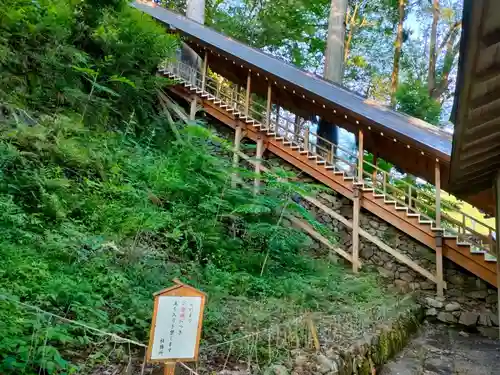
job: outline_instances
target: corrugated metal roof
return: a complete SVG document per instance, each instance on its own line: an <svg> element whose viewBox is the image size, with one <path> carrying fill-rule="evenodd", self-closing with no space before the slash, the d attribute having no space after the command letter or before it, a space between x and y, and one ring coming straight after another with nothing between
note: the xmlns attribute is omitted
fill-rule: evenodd
<svg viewBox="0 0 500 375"><path fill-rule="evenodd" d="M255 67L272 75L283 81L294 85L302 89L304 93L310 94L321 97L324 101L344 108L377 125L381 128L392 132L407 142L415 144L420 149L425 150L442 159L449 160L451 153L451 136L447 133L436 127L423 121L394 111L384 106L369 101L350 91L297 68L256 49L250 47L231 38L164 8L151 6L135 2L133 6L189 36L201 41L205 44L227 55L243 61L250 67Z"/></svg>

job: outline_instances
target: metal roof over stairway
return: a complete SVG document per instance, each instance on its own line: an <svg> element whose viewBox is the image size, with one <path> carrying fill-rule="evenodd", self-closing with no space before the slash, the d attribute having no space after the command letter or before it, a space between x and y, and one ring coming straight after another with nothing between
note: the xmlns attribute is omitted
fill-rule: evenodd
<svg viewBox="0 0 500 375"><path fill-rule="evenodd" d="M262 169L259 162L265 149L301 171L353 201L353 222L326 207L317 206L353 231L352 255L345 253L352 261L354 273L359 264L359 239L360 235L428 279L436 283L438 294L442 295L446 285L443 275L443 256L449 259L492 285L496 285L497 263L493 251L492 235L494 228L479 222L465 213L442 204L440 183L448 180L449 156L435 144L424 144L434 139L438 143L447 138L441 131L408 117L364 101L356 95L230 39L203 26L162 8L141 4L134 4L184 35L186 43L204 58L201 66L187 56L166 61L159 68L159 73L173 79L173 84L167 88L177 99L185 100L191 104L190 118L195 120L196 110L200 104L208 115L235 130L234 167L238 166L240 140L246 137L256 142L255 188L257 193ZM359 227L360 208L365 209L419 242L436 251L436 265L430 270L421 266L416 259L412 259ZM309 114L322 117L351 131L358 135L359 143L357 152L347 150L314 132L308 125L294 120ZM411 184L371 163L366 156L366 150L393 163L406 172L436 183L436 188L430 192L419 185ZM282 118L283 107L295 114L294 119ZM262 62L265 57L270 67ZM239 52L231 48L241 48ZM417 139L407 135L414 134Z"/></svg>
<svg viewBox="0 0 500 375"><path fill-rule="evenodd" d="M185 41L202 56L205 48L213 52L210 66L212 70L229 78L234 82L245 85L248 69L257 74L252 80L252 92L265 97L267 90L267 80L274 82L273 95L282 107L307 118L312 114L322 117L356 134L359 128L365 130L365 149L396 165L402 170L435 184L435 161L439 161L441 168L441 188L446 190L448 181L452 143L451 135L421 120L399 113L379 104L364 98L348 90L295 67L254 48L248 46L174 12L161 7L152 7L150 3L135 1L133 6L187 37ZM489 213L494 213L494 201L491 188L479 193L463 198L471 204Z"/></svg>

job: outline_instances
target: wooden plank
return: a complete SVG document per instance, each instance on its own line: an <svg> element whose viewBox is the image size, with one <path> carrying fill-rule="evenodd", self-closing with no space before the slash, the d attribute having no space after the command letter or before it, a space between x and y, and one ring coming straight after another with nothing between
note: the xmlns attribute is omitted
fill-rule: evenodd
<svg viewBox="0 0 500 375"><path fill-rule="evenodd" d="M436 237L436 266L437 288L437 297L444 297L444 284L443 261L443 238L441 233L438 233Z"/></svg>
<svg viewBox="0 0 500 375"><path fill-rule="evenodd" d="M266 114L266 124L269 128L270 127L271 121L270 117L271 115L271 110L272 92L272 86L270 82L268 85L267 97Z"/></svg>
<svg viewBox="0 0 500 375"><path fill-rule="evenodd" d="M250 101L251 85L251 71L248 71L247 82L246 88L245 107L245 116L249 116Z"/></svg>
<svg viewBox="0 0 500 375"><path fill-rule="evenodd" d="M352 241L353 255L352 268L354 273L358 273L359 251L359 234L360 226L359 228L360 214L360 191L359 187L354 189L353 206L353 220Z"/></svg>
<svg viewBox="0 0 500 375"><path fill-rule="evenodd" d="M353 260L350 254L339 248L332 245L330 241L326 238L313 229L314 228L304 221L292 216L288 215L287 218L295 225L307 233L313 238L320 242L326 246L331 250L335 252L347 260L352 263Z"/></svg>
<svg viewBox="0 0 500 375"><path fill-rule="evenodd" d="M497 171L496 176L494 183L495 196L496 200L496 230L497 236L500 232L500 171ZM496 262L496 272L497 280L496 278L497 286L497 314L500 319L500 261L499 257L500 253L500 241L497 237L496 243L496 247L495 251L497 259ZM500 326L499 328L499 338L500 336Z"/></svg>
<svg viewBox="0 0 500 375"><path fill-rule="evenodd" d="M260 183L260 175L261 171L262 157L264 149L264 143L262 138L259 138L257 141L256 155L255 164L254 163L255 169L255 173L256 175L254 181L254 194L258 194L259 193Z"/></svg>
<svg viewBox="0 0 500 375"><path fill-rule="evenodd" d="M484 46L484 48L487 48L496 44L500 44L500 28L497 28L493 30L488 32L487 34L483 36L481 41Z"/></svg>
<svg viewBox="0 0 500 375"><path fill-rule="evenodd" d="M360 129L358 133L358 181L361 182L363 181L363 174L364 146L364 140L363 131Z"/></svg>
<svg viewBox="0 0 500 375"><path fill-rule="evenodd" d="M444 282L443 261L443 254L442 247L437 247L436 250L436 262L437 290L437 295L440 297L444 297L444 287L445 283Z"/></svg>
<svg viewBox="0 0 500 375"><path fill-rule="evenodd" d="M436 217L435 222L437 228L441 228L441 180L440 165L439 160L436 160L435 167L435 190L436 198L435 196Z"/></svg>
<svg viewBox="0 0 500 375"><path fill-rule="evenodd" d="M436 283L437 283L436 277L431 273L416 263L408 257L400 253L393 249L389 246L384 243L379 239L360 228L359 230L359 234L368 240L376 245L381 249L385 251L396 258L396 259L405 264L423 276ZM341 222L349 228L353 229L353 223L339 214L335 212L320 202L316 199L311 197L304 196L304 199L315 205L324 211L335 219ZM445 289L447 284L444 284Z"/></svg>
<svg viewBox="0 0 500 375"><path fill-rule="evenodd" d="M304 146L305 150L309 150L309 135L310 131L309 127L305 127L304 132Z"/></svg>
<svg viewBox="0 0 500 375"><path fill-rule="evenodd" d="M231 184L233 188L235 188L237 183L237 174L236 170L239 166L240 146L242 132L242 128L241 126L237 126L235 130L234 148L233 151L233 160L232 165L233 171L232 178L232 182Z"/></svg>

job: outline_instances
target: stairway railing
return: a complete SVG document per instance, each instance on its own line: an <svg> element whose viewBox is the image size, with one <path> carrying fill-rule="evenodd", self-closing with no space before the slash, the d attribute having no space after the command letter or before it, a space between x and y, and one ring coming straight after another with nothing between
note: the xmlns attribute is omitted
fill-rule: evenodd
<svg viewBox="0 0 500 375"><path fill-rule="evenodd" d="M228 111L236 113L246 119L259 124L260 128L281 138L291 146L296 146L316 157L319 162L333 167L333 172L341 171L348 178L354 182L373 189L374 193L384 197L384 202L393 202L397 208L405 210L411 215L417 216L422 224L430 224L433 230L442 232L445 237L454 236L459 244L470 245L473 253L484 253L487 260L495 260L495 247L493 243L494 228L453 207L442 203L440 209L441 228L436 228L436 196L420 185L414 185L363 159L362 178L358 175L359 159L358 154L344 148L322 137L306 126L298 124L272 110L268 112L266 106L262 104L256 96L250 97L248 108L246 90L221 76L213 74L204 74L197 69L180 61L167 61L160 69L168 72L192 85L201 96L213 96L218 103ZM364 169L368 166L375 171L370 173Z"/></svg>

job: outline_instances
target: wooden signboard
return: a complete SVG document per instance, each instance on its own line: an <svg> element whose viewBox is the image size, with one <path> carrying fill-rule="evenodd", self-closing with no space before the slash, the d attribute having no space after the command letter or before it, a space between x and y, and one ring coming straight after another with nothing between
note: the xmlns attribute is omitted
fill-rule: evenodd
<svg viewBox="0 0 500 375"><path fill-rule="evenodd" d="M204 293L175 279L175 285L154 294L154 309L147 355L148 362L164 363L171 368L177 362L197 361L202 326L203 314L206 297Z"/></svg>

